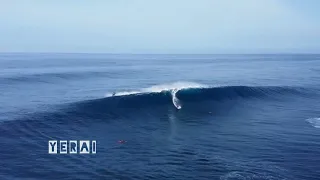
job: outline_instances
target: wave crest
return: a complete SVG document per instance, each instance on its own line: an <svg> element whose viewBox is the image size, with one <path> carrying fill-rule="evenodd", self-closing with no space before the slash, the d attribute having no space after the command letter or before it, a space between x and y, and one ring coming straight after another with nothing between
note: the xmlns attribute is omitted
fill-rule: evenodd
<svg viewBox="0 0 320 180"><path fill-rule="evenodd" d="M105 94L105 97L118 96L132 95L136 94L151 93L158 93L166 91L170 91L174 89L181 90L181 89L200 88L206 88L209 86L201 84L192 82L176 82L174 83L167 84L155 85L147 88L143 88L139 90L129 91L124 91L109 93Z"/></svg>
<svg viewBox="0 0 320 180"><path fill-rule="evenodd" d="M135 106L139 106L155 104L159 105L165 103L165 104L170 102L170 98L176 108L180 109L182 103L206 101L210 100L219 101L228 99L247 98L271 98L280 97L283 95L301 95L307 93L302 89L291 87L269 86L209 86L201 84L188 82L177 82L177 83L158 85L149 87L134 91L121 91L119 92L106 94L106 98L110 102L117 102L117 106L122 105L126 107L134 105ZM171 92L175 91L175 93Z"/></svg>

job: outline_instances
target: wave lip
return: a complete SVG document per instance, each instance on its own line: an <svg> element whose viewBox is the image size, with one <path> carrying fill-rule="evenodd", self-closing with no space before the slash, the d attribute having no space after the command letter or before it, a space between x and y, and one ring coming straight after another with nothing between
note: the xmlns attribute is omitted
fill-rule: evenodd
<svg viewBox="0 0 320 180"><path fill-rule="evenodd" d="M179 90L183 89L202 88L206 88L209 86L201 84L192 82L178 82L174 83L167 84L155 85L147 88L143 88L139 90L129 91L122 91L118 92L110 93L105 94L105 97L119 96L134 95L149 93L159 93L167 91L171 91L175 89Z"/></svg>
<svg viewBox="0 0 320 180"><path fill-rule="evenodd" d="M177 82L175 83L169 84L165 84L152 86L148 88L144 88L137 91L127 91L110 93L106 94L105 97L122 96L131 95L146 94L150 93L154 93L171 92L171 96L173 105L178 109L180 109L183 107L182 106L179 99L177 98L176 94L179 90L186 89L201 88L205 88L208 86L200 84L191 82Z"/></svg>
<svg viewBox="0 0 320 180"><path fill-rule="evenodd" d="M313 127L318 128L320 128L320 118L309 118L305 120L310 123Z"/></svg>

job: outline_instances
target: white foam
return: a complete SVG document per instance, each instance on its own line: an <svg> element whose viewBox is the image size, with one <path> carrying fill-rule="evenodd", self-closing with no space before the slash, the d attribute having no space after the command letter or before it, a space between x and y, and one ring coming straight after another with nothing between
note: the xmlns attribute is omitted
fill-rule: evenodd
<svg viewBox="0 0 320 180"><path fill-rule="evenodd" d="M178 109L181 109L182 107L180 101L176 96L176 93L180 90L177 89L175 89L171 91L173 105Z"/></svg>
<svg viewBox="0 0 320 180"><path fill-rule="evenodd" d="M139 91L124 91L122 92L117 92L113 94L114 93L109 93L105 94L105 97L118 96L122 96L136 94L142 93Z"/></svg>
<svg viewBox="0 0 320 180"><path fill-rule="evenodd" d="M136 94L145 93L151 93L156 92L169 91L175 89L179 90L183 89L196 88L205 88L209 86L207 86L202 84L191 82L176 82L174 83L157 85L146 88L143 88L139 90L131 91L127 91L117 92L113 95L112 93L107 93L105 96L105 97L118 96L132 95Z"/></svg>
<svg viewBox="0 0 320 180"><path fill-rule="evenodd" d="M176 83L166 84L152 86L148 88L145 88L144 91L151 92L156 92L167 91L175 89L179 90L183 89L194 88L204 88L208 86L202 84L191 82L174 82Z"/></svg>
<svg viewBox="0 0 320 180"><path fill-rule="evenodd" d="M305 120L310 123L313 127L318 128L320 128L320 118L310 118Z"/></svg>

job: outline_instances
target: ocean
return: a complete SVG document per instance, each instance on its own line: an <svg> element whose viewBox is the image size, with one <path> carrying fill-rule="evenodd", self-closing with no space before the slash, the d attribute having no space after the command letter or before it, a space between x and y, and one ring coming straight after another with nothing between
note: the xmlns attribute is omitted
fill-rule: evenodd
<svg viewBox="0 0 320 180"><path fill-rule="evenodd" d="M306 179L311 180L320 179L320 55L312 54L264 54L240 55L144 54L97 54L75 53L0 53L0 179L124 179L154 179L158 180L169 179L181 180L192 179L258 179L283 179L294 180ZM48 140L77 140L96 140L96 153L80 154L80 150L75 154L61 154L59 147L57 154L49 154Z"/></svg>

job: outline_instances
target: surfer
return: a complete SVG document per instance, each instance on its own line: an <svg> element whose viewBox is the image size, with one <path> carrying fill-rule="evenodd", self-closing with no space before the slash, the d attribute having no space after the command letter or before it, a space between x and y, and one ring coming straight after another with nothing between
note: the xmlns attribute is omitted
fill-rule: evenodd
<svg viewBox="0 0 320 180"><path fill-rule="evenodd" d="M115 96L116 93L114 92L113 91L112 96Z"/></svg>
<svg viewBox="0 0 320 180"><path fill-rule="evenodd" d="M176 96L176 94L178 91L179 90L175 88L175 90L174 88L171 92L173 105L178 109L176 110L178 110L182 108L181 105L180 101L179 100Z"/></svg>

